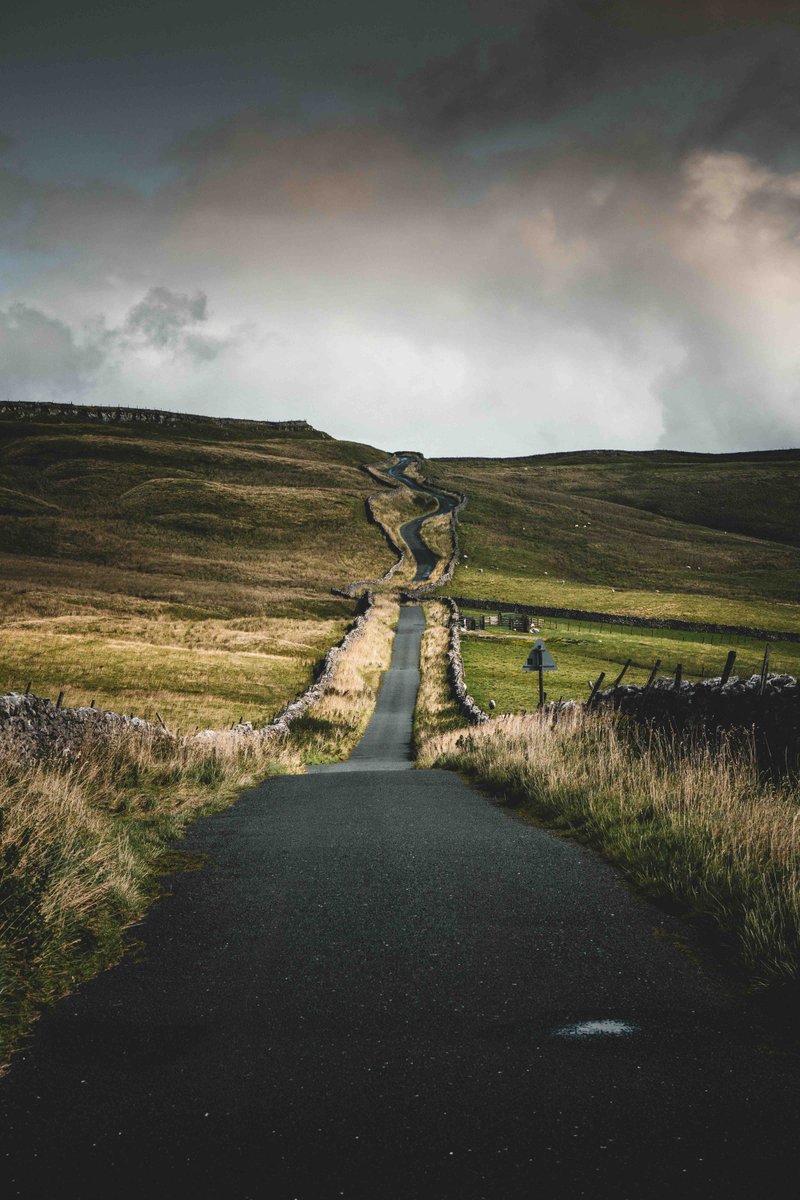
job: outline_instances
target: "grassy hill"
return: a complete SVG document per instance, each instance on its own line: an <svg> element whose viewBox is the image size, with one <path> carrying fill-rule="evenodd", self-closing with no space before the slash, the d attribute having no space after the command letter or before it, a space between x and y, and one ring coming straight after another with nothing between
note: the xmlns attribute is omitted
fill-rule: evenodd
<svg viewBox="0 0 800 1200"><path fill-rule="evenodd" d="M64 689L67 703L88 703L152 717L156 708L177 729L268 718L308 682L313 664L343 632L353 605L330 594L331 587L382 574L394 560L379 530L365 519L364 499L377 486L360 468L383 454L371 446L337 441L301 422L277 423L223 420L141 411L7 404L0 407L0 565L4 581L0 634L0 692L32 683L34 692L54 696Z"/></svg>
<svg viewBox="0 0 800 1200"><path fill-rule="evenodd" d="M468 504L460 519L463 558L449 591L455 594L602 611L759 626L772 629L800 630L800 529L796 516L800 503L800 450L707 456L673 452L587 452L506 459L436 459L424 464L430 477L468 494Z"/></svg>

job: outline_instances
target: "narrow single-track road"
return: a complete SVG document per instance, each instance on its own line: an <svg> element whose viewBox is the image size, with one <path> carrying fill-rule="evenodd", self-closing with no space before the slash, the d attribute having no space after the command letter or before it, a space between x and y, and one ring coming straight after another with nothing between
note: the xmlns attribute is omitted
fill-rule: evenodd
<svg viewBox="0 0 800 1200"><path fill-rule="evenodd" d="M696 1198L707 1200L794 1194L798 1163L797 1069L758 1037L739 1002L689 948L683 926L629 892L617 873L589 851L517 821L447 772L406 770L422 614L406 607L372 724L349 767L268 780L227 811L195 825L185 849L204 857L204 869L176 876L138 930L139 950L45 1015L0 1088L2 1194L9 1197L190 1197L230 1200L512 1200Z"/></svg>
<svg viewBox="0 0 800 1200"><path fill-rule="evenodd" d="M435 499L438 505L436 510L421 517L412 519L401 526L400 533L412 552L417 563L415 581L423 581L429 578L440 557L423 541L421 530L425 522L434 516L451 513L457 506L459 502L455 497L430 486L421 484L405 471L412 459L406 456L400 458L397 463L387 469L386 473L412 490Z"/></svg>

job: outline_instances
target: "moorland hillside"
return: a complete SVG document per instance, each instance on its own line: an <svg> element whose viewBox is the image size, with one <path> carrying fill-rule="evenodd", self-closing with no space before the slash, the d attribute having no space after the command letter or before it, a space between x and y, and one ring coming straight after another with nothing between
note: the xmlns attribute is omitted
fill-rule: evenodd
<svg viewBox="0 0 800 1200"><path fill-rule="evenodd" d="M373 447L336 440L302 422L244 422L146 411L6 404L0 411L0 561L4 582L0 647L0 692L30 684L40 696L66 692L66 703L88 703L152 717L156 708L177 729L226 724L238 719L265 720L308 683L315 662L341 635L352 614L352 603L331 595L331 587L382 574L394 559L380 531L366 519L364 500L377 486L361 468L383 456Z"/></svg>
<svg viewBox="0 0 800 1200"><path fill-rule="evenodd" d="M452 594L602 611L788 630L800 630L798 583L800 576L800 449L719 455L672 452L581 452L502 459L435 459L424 464L429 477L468 494L469 502L460 517L460 537L464 556L451 586Z"/></svg>

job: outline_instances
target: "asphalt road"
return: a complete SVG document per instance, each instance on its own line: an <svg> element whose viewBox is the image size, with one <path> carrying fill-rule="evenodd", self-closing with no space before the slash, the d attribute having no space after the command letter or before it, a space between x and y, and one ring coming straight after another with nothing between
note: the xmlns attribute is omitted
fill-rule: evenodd
<svg viewBox="0 0 800 1200"><path fill-rule="evenodd" d="M589 851L521 823L447 772L405 770L420 621L418 610L403 610L393 673L386 675L374 721L350 770L270 779L227 811L194 826L185 848L206 857L204 869L175 876L138 930L140 949L47 1014L0 1088L3 1196L176 1197L276 1200L500 1200L569 1198L730 1197L795 1195L799 1104L796 1065L768 1046L680 923L629 892L617 873Z"/></svg>
<svg viewBox="0 0 800 1200"><path fill-rule="evenodd" d="M415 518L401 526L400 531L403 538L411 550L418 564L415 576L415 581L428 579L438 560L438 556L426 545L421 536L421 526L432 516L452 512L458 502L453 496L430 487L422 485L405 471L411 459L403 456L395 465L387 469L387 473L413 490L425 495L434 497L438 503L438 510L419 518Z"/></svg>

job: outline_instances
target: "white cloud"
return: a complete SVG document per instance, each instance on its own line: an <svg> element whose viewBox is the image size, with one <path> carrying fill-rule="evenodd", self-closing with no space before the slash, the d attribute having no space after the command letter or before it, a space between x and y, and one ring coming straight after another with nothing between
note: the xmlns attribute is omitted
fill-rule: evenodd
<svg viewBox="0 0 800 1200"><path fill-rule="evenodd" d="M522 152L468 167L453 159L449 176L436 155L367 126L288 137L251 118L194 145L181 182L152 199L49 190L40 203L50 219L44 246L85 251L79 272L54 260L20 300L49 329L50 357L37 353L31 317L3 326L17 387L110 400L250 416L302 416L335 434L387 446L405 442L431 452L504 453L597 446L729 449L800 442L797 331L800 314L800 175L779 173L744 155L692 154L676 173L655 154L623 157L571 147L534 162Z"/></svg>

